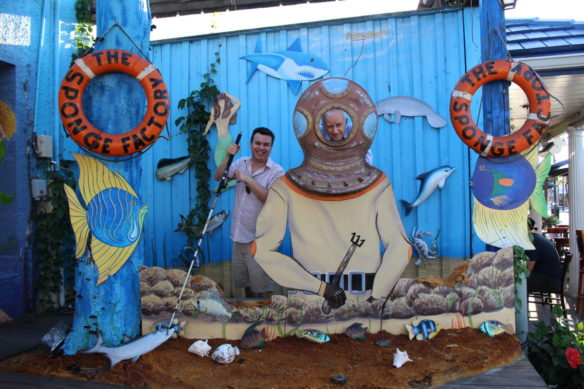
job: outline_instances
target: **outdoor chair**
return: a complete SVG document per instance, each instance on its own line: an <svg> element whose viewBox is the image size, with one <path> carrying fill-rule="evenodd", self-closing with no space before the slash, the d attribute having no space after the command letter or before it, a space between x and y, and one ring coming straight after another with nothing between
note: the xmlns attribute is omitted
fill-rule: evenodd
<svg viewBox="0 0 584 389"><path fill-rule="evenodd" d="M544 292L536 291L529 293L528 298L531 297L531 301L537 304L546 305L550 305L550 308L555 305L560 305L563 311L564 318L567 318L566 307L565 302L564 291L566 275L572 258L572 252L565 252L561 259L561 282L559 290L551 291Z"/></svg>

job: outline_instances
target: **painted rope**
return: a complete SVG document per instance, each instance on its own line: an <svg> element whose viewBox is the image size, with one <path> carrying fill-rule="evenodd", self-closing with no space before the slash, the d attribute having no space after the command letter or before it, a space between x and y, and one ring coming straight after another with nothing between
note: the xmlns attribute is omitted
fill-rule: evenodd
<svg viewBox="0 0 584 389"><path fill-rule="evenodd" d="M526 64L502 60L493 60L477 65L467 72L457 83L451 95L450 106L450 118L455 130L462 141L482 156L495 157L505 157L520 153L536 143L547 129L551 111L550 97L536 72ZM527 119L521 128L509 135L503 136L493 136L482 131L475 125L470 110L470 103L473 95L479 87L494 80L507 80L517 84L527 96L529 104L529 111Z"/></svg>
<svg viewBox="0 0 584 389"><path fill-rule="evenodd" d="M140 151L156 141L164 127L168 118L169 110L169 97L167 88L160 73L152 63L133 53L126 51L114 49L108 49L91 53L75 61L61 83L58 100L61 119L65 128L76 143L82 147L92 152L108 156L126 156ZM97 129L87 118L83 110L82 100L85 89L91 80L96 76L115 72L121 72L136 78L144 90L147 98L147 104L146 113L139 125L130 131L120 134L110 134Z"/></svg>

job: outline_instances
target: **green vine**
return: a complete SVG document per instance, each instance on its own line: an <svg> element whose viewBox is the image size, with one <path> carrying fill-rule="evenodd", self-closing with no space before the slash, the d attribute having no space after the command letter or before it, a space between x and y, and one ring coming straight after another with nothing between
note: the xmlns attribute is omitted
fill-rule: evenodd
<svg viewBox="0 0 584 389"><path fill-rule="evenodd" d="M76 50L76 52L72 54L72 61L82 57L92 51L94 46L93 29L91 10L91 0L76 0L75 6L77 23L75 28L74 39L74 43Z"/></svg>
<svg viewBox="0 0 584 389"><path fill-rule="evenodd" d="M63 187L65 183L75 189L76 184L73 175L72 162L61 161L64 171L55 170L48 165L52 162L39 161L39 168L43 167L46 169L48 198L38 203L33 212L33 220L35 224L33 244L33 252L36 259L35 268L36 273L35 282L35 294L37 298L37 312L53 311L58 305L57 295L61 292L61 287L65 286L65 303L73 302L74 297L73 287L74 255L74 236L69 218L68 203Z"/></svg>
<svg viewBox="0 0 584 389"><path fill-rule="evenodd" d="M203 75L203 81L200 85L200 89L192 91L188 97L180 100L177 107L182 110L186 108L187 114L176 119L175 125L180 126L180 130L188 135L188 154L192 158L196 181L196 190L195 205L186 218L188 227L184 229L188 239L188 243L191 247L197 236L197 231L202 231L209 212L209 206L210 192L208 184L211 174L208 164L210 147L206 137L202 134L211 114L206 107L213 104L219 92L212 77L217 74L217 67L220 62L219 51L215 53L215 61L209 65L209 72Z"/></svg>
<svg viewBox="0 0 584 389"><path fill-rule="evenodd" d="M522 300L518 297L517 285L522 284L523 280L529 278L530 272L527 268L527 262L529 261L529 257L525 254L525 250L519 246L513 246L514 256L513 260L514 266L515 293L516 308L520 308L522 304Z"/></svg>

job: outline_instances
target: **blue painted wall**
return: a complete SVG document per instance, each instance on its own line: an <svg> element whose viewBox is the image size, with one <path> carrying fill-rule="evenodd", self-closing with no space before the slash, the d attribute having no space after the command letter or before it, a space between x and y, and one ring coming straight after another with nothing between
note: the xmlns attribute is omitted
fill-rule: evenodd
<svg viewBox="0 0 584 389"><path fill-rule="evenodd" d="M17 130L13 137L6 141L6 154L0 166L0 191L17 195L9 205L0 205L0 309L12 318L24 315L33 309L32 282L34 275L30 233L33 226L29 218L35 203L31 200L30 178L43 178L43 172L36 171L34 154L31 147L31 140L34 133L53 135L59 128L55 120L56 82L56 73L60 71L60 56L68 56L66 67L70 60L70 43L68 39L73 15L73 0L50 1L46 0L24 1L0 1L0 100L10 105L16 116Z"/></svg>
<svg viewBox="0 0 584 389"><path fill-rule="evenodd" d="M264 52L285 50L297 37L301 39L303 50L322 58L330 67L329 76L348 78L364 86L375 102L391 96L411 96L425 101L447 120L449 99L452 88L464 72L481 60L479 8L470 9L376 17L284 28L278 28L176 41L153 43L153 59L163 75L171 93L170 141L161 140L143 158L144 171L142 193L146 201L152 200L145 224L145 264L162 266L180 264L173 258L186 241L182 233L174 232L180 214L187 214L194 202L195 188L193 172L177 176L170 182L159 182L153 177L157 162L162 158L175 158L186 154L185 138L172 123L184 113L177 109L178 101L197 89L218 51L221 60L215 80L220 90L225 90L241 100L237 123L230 128L233 137L240 129L243 133L242 155L249 155L249 137L254 127L267 125L278 134L271 156L287 170L302 163L303 156L293 132L291 115L297 100L310 83L305 82L297 95L284 82L258 71L247 83L248 62L239 57L253 52L259 38ZM414 200L418 190L417 175L447 163L457 169L448 180L445 188L433 195L408 217L402 216L408 233L415 226L434 233L441 228L440 245L442 256L463 258L485 248L472 233L470 198L468 179L471 160L475 157L458 138L450 125L438 130L430 127L423 117L403 118L399 125L391 124L380 118L378 132L372 146L374 164L388 174L393 183L397 199ZM230 258L231 244L229 238L230 218L225 226L216 231L203 246L203 252L214 262ZM220 198L216 211L232 209L233 193L229 192ZM208 138L213 147L218 137L213 129ZM215 165L211 157L209 167L214 172Z"/></svg>

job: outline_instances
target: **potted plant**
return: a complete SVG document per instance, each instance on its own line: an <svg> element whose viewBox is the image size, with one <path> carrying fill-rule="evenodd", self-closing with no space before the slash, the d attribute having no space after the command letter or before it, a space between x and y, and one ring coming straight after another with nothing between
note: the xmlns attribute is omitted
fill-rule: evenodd
<svg viewBox="0 0 584 389"><path fill-rule="evenodd" d="M538 372L550 386L560 389L569 389L584 388L584 366L582 362L582 356L584 352L584 323L578 323L573 331L570 327L571 321L562 317L562 311L560 307L554 307L553 314L549 325L542 321L536 323L533 332L528 333L529 348L528 357Z"/></svg>

